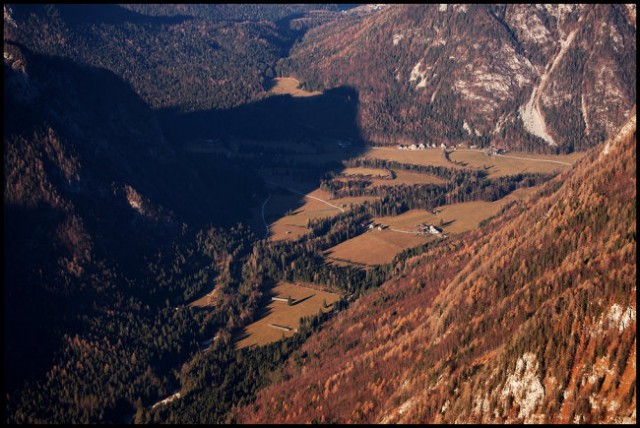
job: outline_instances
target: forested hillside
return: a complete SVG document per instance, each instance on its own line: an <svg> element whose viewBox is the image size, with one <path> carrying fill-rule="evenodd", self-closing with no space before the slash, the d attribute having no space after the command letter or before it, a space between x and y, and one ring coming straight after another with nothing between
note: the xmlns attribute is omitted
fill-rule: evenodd
<svg viewBox="0 0 640 428"><path fill-rule="evenodd" d="M274 67L277 60L286 55L292 43L311 23L291 29L290 21L300 17L303 11L314 9L313 5L278 7L267 5L248 5L240 8L229 5L129 5L125 7L114 5L16 5L5 6L4 38L19 42L36 52L63 57L81 63L109 70L130 84L145 102L154 108L176 107L186 111L233 107L266 96L265 85L275 74ZM323 5L317 7L323 9L331 8Z"/></svg>
<svg viewBox="0 0 640 428"><path fill-rule="evenodd" d="M52 421L65 422L114 421L136 400L150 400L166 392L169 369L196 350L202 324L190 310L173 311L173 307L201 293L232 259L247 250L236 247L252 238L246 228L234 229L236 223L247 219L253 193L261 191L256 176L210 158L206 162L173 149L165 140L153 113L129 86L112 73L57 58L38 55L21 46L5 41L4 84L4 363L5 390L8 395L7 420L18 422ZM234 181L233 189L223 183L225 179Z"/></svg>
<svg viewBox="0 0 640 428"><path fill-rule="evenodd" d="M636 25L635 6L615 5L449 5L430 4L386 7L368 16L350 14L310 30L293 48L290 55L279 62L278 73L284 76L293 75L309 89L349 85L359 91L361 99L360 123L365 139L382 144L421 142L467 142L531 150L568 152L585 149L603 141L626 121L635 102Z"/></svg>
<svg viewBox="0 0 640 428"><path fill-rule="evenodd" d="M3 322L4 423L99 423L414 422L418 423L635 422L636 294L636 42L635 5L138 4L140 5L3 4L4 190Z"/></svg>
<svg viewBox="0 0 640 428"><path fill-rule="evenodd" d="M320 333L312 337L290 358L277 383L261 392L256 403L237 410L237 417L243 422L299 423L318 422L500 423L531 422L571 423L636 422L636 132L634 115L619 137L594 150L574 169L552 180L528 203L516 203L482 229L439 246L409 262L401 273L351 306L348 311L331 320Z"/></svg>

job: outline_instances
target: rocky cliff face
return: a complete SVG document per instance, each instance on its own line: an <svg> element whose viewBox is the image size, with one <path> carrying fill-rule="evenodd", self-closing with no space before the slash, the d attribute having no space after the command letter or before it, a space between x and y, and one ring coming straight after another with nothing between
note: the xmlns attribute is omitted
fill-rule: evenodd
<svg viewBox="0 0 640 428"><path fill-rule="evenodd" d="M603 141L628 118L630 110L635 104L635 64L636 46L635 7L621 5L405 5L382 8L376 13L363 16L350 15L312 30L293 48L290 57L281 62L281 73L294 75L311 87L330 87L341 84L353 85L361 94L361 125L373 141L392 142L408 138L418 140L476 140L480 143L543 150L551 148L566 151L585 148Z"/></svg>
<svg viewBox="0 0 640 428"><path fill-rule="evenodd" d="M485 228L446 243L414 260L395 278L357 302L347 311L336 316L319 334L311 338L291 360L278 383L262 392L256 403L237 412L243 422L473 423L584 423L636 421L636 213L636 132L634 115L616 138L611 140L605 153L597 146L574 169L551 181L530 201L515 203Z"/></svg>

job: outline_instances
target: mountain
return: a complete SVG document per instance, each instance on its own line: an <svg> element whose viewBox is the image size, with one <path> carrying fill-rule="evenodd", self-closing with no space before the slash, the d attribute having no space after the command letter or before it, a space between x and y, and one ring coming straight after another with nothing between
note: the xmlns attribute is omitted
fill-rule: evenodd
<svg viewBox="0 0 640 428"><path fill-rule="evenodd" d="M441 245L409 262L398 275L336 316L293 354L274 385L261 391L256 402L235 412L242 423L352 422L357 423L600 423L635 423L636 412L636 112L626 125L605 147L597 146L573 169L550 181L530 201L514 203L485 227Z"/></svg>
<svg viewBox="0 0 640 428"><path fill-rule="evenodd" d="M635 5L431 5L384 6L374 13L363 15L345 13L343 17L312 29L292 48L290 56L279 61L278 73L284 76L293 75L310 89L349 85L359 91L361 97L360 124L365 137L380 144L433 141L473 141L477 144L541 151L568 152L585 149L603 141L628 119L636 97L636 38Z"/></svg>
<svg viewBox="0 0 640 428"><path fill-rule="evenodd" d="M166 15L147 15L115 5L16 5L5 6L5 38L22 44L37 53L60 56L86 65L108 69L130 84L138 95L153 108L177 107L188 111L236 106L264 94L264 81L271 65L281 56L287 41L272 21L212 20L188 14Z"/></svg>
<svg viewBox="0 0 640 428"><path fill-rule="evenodd" d="M5 423L171 423L274 422L635 422L635 5L543 6L515 5L120 5L6 4L4 8L3 394ZM504 208L479 229L460 236L452 230L468 218L439 219L447 235L408 236L418 230L366 230L378 218L416 211L427 216L471 200ZM290 336L265 345L236 349L254 322L275 313L269 306L283 285L339 294L295 325L297 314L318 298L286 299L291 328L270 324ZM394 257L374 265L329 258L334 248L361 238L372 238L362 246ZM368 145L413 142L467 142L469 150L402 151ZM504 155L499 150L475 150L473 144L542 152L587 151L569 156ZM408 249L400 240L381 248L376 237L393 233L423 242ZM507 203L503 196L546 183L530 200Z"/></svg>
<svg viewBox="0 0 640 428"><path fill-rule="evenodd" d="M286 56L295 39L303 34L306 29L335 15L339 7L335 5L184 5L177 4L151 5L65 5L58 4L37 5L13 4L4 6L5 23L4 32L5 40L15 41L38 53L63 57L79 63L109 70L130 84L138 95L153 108L178 108L183 111L230 108L263 98L267 93L267 83L275 74L274 67L279 58Z"/></svg>
<svg viewBox="0 0 640 428"><path fill-rule="evenodd" d="M167 302L183 303L202 291L208 275L216 272L217 255L234 251L234 244L224 239L247 232L233 230L234 225L248 218L253 194L261 191L256 176L213 157L202 159L177 150L167 143L154 114L127 83L108 71L78 64L68 60L34 53L24 46L4 40L4 254L3 258L4 336L4 388L13 404L25 400L19 414L5 408L8 421L82 421L109 420L121 412L122 389L144 396L137 387L129 390L129 385L146 378L172 360L185 358L185 352L196 348L197 328L190 319L164 308ZM109 385L90 373L90 367L103 366L107 354L110 367L119 367L119 373L111 373ZM150 354L145 342L149 336L162 338L163 345ZM92 398L78 397L77 391L92 383ZM54 409L77 409L74 418L65 418ZM162 319L161 325L172 326L172 332L148 329ZM38 379L47 379L39 393L32 383ZM223 240L220 251L207 249L218 240ZM72 369L79 360L87 371ZM138 358L130 361L137 349Z"/></svg>

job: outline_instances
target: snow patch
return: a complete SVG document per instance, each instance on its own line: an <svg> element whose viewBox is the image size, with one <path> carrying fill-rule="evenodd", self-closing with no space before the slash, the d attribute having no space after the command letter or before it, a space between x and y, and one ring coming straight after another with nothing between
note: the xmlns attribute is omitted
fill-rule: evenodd
<svg viewBox="0 0 640 428"><path fill-rule="evenodd" d="M448 4L439 4L439 6L438 8L439 12L446 12L448 8Z"/></svg>
<svg viewBox="0 0 640 428"><path fill-rule="evenodd" d="M539 364L534 353L526 353L517 360L515 371L509 375L501 393L501 399L506 400L510 395L514 397L514 402L520 406L519 418L523 418L526 422L531 420L530 416L537 405L541 402L545 395L544 388L541 383L536 374L539 368Z"/></svg>
<svg viewBox="0 0 640 428"><path fill-rule="evenodd" d="M404 34L394 34L393 37L393 44L394 46L398 45L399 42L404 38Z"/></svg>

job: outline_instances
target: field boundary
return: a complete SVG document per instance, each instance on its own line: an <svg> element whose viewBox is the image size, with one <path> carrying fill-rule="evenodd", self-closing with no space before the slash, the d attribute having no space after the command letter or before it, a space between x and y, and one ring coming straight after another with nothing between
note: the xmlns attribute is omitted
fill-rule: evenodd
<svg viewBox="0 0 640 428"><path fill-rule="evenodd" d="M264 183L274 186L283 188L292 192L299 195L309 198L317 200L323 203L339 210L344 213L345 211L343 208L339 207L319 198L305 194L294 189L275 183L267 181Z"/></svg>
<svg viewBox="0 0 640 428"><path fill-rule="evenodd" d="M565 162L555 160L545 159L535 158L515 157L517 156L501 155L497 154L494 156L496 156L521 160L527 160L532 161L543 162L554 163L569 166L573 166L573 164Z"/></svg>

